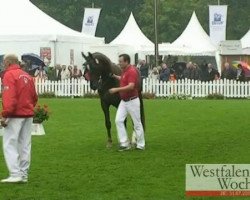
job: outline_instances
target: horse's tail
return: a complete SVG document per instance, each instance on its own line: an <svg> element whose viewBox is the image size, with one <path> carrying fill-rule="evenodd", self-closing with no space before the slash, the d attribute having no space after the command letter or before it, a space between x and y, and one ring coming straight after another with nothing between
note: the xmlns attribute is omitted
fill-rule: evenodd
<svg viewBox="0 0 250 200"><path fill-rule="evenodd" d="M141 75L139 69L135 68L137 70L138 80L138 86L137 84L138 89L140 104L140 110L141 120L143 127L144 131L146 130L145 119L144 105L143 100L142 94L143 88L143 78L142 80Z"/></svg>
<svg viewBox="0 0 250 200"><path fill-rule="evenodd" d="M141 121L145 132L146 127L145 122L145 118L144 105L143 100L142 93L140 90L139 94L140 104L140 109Z"/></svg>

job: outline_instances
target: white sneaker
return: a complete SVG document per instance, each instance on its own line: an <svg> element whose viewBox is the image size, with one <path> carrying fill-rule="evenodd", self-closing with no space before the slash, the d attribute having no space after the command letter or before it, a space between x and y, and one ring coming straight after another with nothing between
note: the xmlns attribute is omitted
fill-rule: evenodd
<svg viewBox="0 0 250 200"><path fill-rule="evenodd" d="M131 144L136 144L137 140L135 131L133 131L131 140Z"/></svg>
<svg viewBox="0 0 250 200"><path fill-rule="evenodd" d="M23 179L20 177L8 177L7 179L3 179L2 178L1 183L17 183L22 182Z"/></svg>
<svg viewBox="0 0 250 200"><path fill-rule="evenodd" d="M140 147L138 146L134 149L141 151L145 150L145 147Z"/></svg>
<svg viewBox="0 0 250 200"><path fill-rule="evenodd" d="M22 177L22 181L20 182L27 183L28 181L28 177Z"/></svg>
<svg viewBox="0 0 250 200"><path fill-rule="evenodd" d="M131 148L130 144L129 146L120 146L118 150L119 152L126 151L130 150Z"/></svg>

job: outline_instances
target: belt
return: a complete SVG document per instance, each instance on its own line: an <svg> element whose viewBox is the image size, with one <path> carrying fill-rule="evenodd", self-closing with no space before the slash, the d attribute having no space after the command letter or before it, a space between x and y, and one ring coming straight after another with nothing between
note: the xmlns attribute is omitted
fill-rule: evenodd
<svg viewBox="0 0 250 200"><path fill-rule="evenodd" d="M127 99L121 99L125 102L127 102L135 99L139 97L135 96L133 97L131 97Z"/></svg>

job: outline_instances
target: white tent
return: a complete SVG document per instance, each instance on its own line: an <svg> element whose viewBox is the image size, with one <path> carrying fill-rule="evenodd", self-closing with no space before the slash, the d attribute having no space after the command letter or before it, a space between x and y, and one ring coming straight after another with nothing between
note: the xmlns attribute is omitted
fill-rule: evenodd
<svg viewBox="0 0 250 200"><path fill-rule="evenodd" d="M172 43L162 43L158 45L159 56L160 55L179 55L181 56L185 54L186 56L187 48L180 47L176 47L172 45L170 44ZM154 47L152 46L142 46L142 50L140 51L139 52L139 57L142 58L146 56L147 55L154 55L155 51Z"/></svg>
<svg viewBox="0 0 250 200"><path fill-rule="evenodd" d="M98 38L81 33L73 30L60 23L49 16L39 9L28 0L0 0L0 54L10 53L10 52L18 54L19 56L24 53L35 53L40 55L40 48L47 48L51 49L51 66L57 63L64 64L70 64L70 59L74 61L75 64L81 65L82 61L80 52L86 49L90 44L104 44L104 38Z"/></svg>
<svg viewBox="0 0 250 200"><path fill-rule="evenodd" d="M101 45L90 45L89 48L89 52L95 53L93 52L99 52L104 54L108 57L109 57L112 62L117 64L118 62L119 55L120 55L125 53L129 55L131 59L131 64L136 64L135 55L137 53L133 48L132 46L126 45L116 45L108 44L105 44Z"/></svg>
<svg viewBox="0 0 250 200"><path fill-rule="evenodd" d="M241 40L243 51L244 54L249 54L250 56L250 28L249 31L243 36Z"/></svg>
<svg viewBox="0 0 250 200"><path fill-rule="evenodd" d="M178 55L183 56L187 55L194 56L215 56L216 48L212 43L209 36L207 34L204 30L199 22L195 13L194 11L192 15L192 16L187 26L180 36L172 43L171 44L167 43L159 44L159 54L162 55ZM153 46L148 48L142 48L142 49L139 54L142 57L146 55L152 55L154 54L154 50Z"/></svg>
<svg viewBox="0 0 250 200"><path fill-rule="evenodd" d="M129 18L125 26L121 32L110 44L113 45L127 45L132 47L135 52L141 49L143 45L144 46L152 46L154 45L143 33L139 27L132 13L131 13Z"/></svg>
<svg viewBox="0 0 250 200"><path fill-rule="evenodd" d="M135 53L133 52L131 52L131 46L123 45L117 45L105 44L103 45L93 45L89 46L89 51L93 53L95 52L99 52L104 54L108 57L109 57L112 62L114 63L118 63L118 59L120 54L127 53L131 58L131 64L135 64L134 59L135 61Z"/></svg>
<svg viewBox="0 0 250 200"><path fill-rule="evenodd" d="M195 55L214 56L215 54L216 48L212 43L209 36L207 34L204 30L199 22L195 13L194 11L191 18L191 19L185 30L183 32L171 45L171 47L179 48L183 48L183 54L191 55Z"/></svg>

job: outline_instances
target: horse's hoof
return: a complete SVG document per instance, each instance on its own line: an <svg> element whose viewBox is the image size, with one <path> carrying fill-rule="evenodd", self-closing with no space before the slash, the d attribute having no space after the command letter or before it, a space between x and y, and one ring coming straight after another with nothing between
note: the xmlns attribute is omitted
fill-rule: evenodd
<svg viewBox="0 0 250 200"><path fill-rule="evenodd" d="M112 142L107 142L106 148L107 147L108 148L112 148Z"/></svg>

